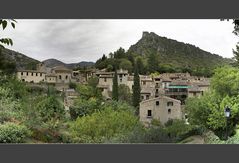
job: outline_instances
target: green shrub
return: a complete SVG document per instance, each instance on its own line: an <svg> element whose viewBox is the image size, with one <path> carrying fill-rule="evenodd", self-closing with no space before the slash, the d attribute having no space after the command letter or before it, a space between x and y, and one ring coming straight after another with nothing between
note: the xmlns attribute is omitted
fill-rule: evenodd
<svg viewBox="0 0 239 163"><path fill-rule="evenodd" d="M70 112L71 118L75 120L78 116L79 117L90 115L96 111L98 111L100 108L101 103L95 98L91 98L87 100L79 98L74 101L74 105L70 107Z"/></svg>
<svg viewBox="0 0 239 163"><path fill-rule="evenodd" d="M12 123L7 123L0 125L0 143L24 143L26 138L30 136L30 132L24 125L20 125Z"/></svg>
<svg viewBox="0 0 239 163"><path fill-rule="evenodd" d="M70 82L69 84L69 88L72 89L76 89L77 86L76 83Z"/></svg>
<svg viewBox="0 0 239 163"><path fill-rule="evenodd" d="M52 118L59 119L63 118L65 114L65 112L63 104L54 96L49 96L51 97L45 97L43 100L36 104L36 111L38 111L40 115L41 119L42 117L43 122L45 122L52 119Z"/></svg>
<svg viewBox="0 0 239 163"><path fill-rule="evenodd" d="M77 143L101 143L114 137L118 137L119 135L123 135L127 133L131 132L138 123L138 119L132 112L126 111L115 111L110 108L107 108L102 111L99 111L92 114L92 115L79 118L74 122L73 121L70 125L70 132L73 138L73 141Z"/></svg>

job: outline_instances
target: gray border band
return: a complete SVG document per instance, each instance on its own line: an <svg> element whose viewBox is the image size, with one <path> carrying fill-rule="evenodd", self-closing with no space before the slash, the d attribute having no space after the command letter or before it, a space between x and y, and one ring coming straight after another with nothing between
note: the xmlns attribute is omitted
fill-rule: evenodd
<svg viewBox="0 0 239 163"><path fill-rule="evenodd" d="M14 19L23 18L46 18L50 19L55 18L72 18L88 18L92 19L97 18L103 19L104 18L110 19L115 18L141 18L139 19L145 18L149 19L160 18L234 18L238 17L238 8L239 4L238 0L228 0L224 1L220 0L66 0L8 0L6 1L1 1L1 5L0 14L2 18L16 18Z"/></svg>

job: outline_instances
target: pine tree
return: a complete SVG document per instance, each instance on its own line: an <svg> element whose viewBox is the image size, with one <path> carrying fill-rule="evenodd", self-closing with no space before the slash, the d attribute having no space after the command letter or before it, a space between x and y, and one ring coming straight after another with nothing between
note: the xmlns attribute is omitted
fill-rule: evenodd
<svg viewBox="0 0 239 163"><path fill-rule="evenodd" d="M133 106L136 108L136 112L137 116L139 114L139 110L140 96L141 89L140 86L140 79L138 71L138 66L135 66L134 73L134 78L133 93L132 102ZM136 65L138 65L137 62Z"/></svg>
<svg viewBox="0 0 239 163"><path fill-rule="evenodd" d="M116 101L118 101L118 77L117 70L115 70L113 81L112 92L112 99Z"/></svg>

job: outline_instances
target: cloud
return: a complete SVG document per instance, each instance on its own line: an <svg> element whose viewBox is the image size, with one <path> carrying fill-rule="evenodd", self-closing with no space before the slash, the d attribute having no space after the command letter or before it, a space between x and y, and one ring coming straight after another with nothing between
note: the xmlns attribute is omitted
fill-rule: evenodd
<svg viewBox="0 0 239 163"><path fill-rule="evenodd" d="M14 46L10 48L42 61L43 60L51 58L55 58L68 63L84 61L95 61L104 54L108 55L109 53L114 51L121 47L127 49L141 38L143 31L147 31L154 32L159 35L195 45L204 50L226 57L232 57L232 48L234 48L238 39L232 34L233 26L231 22L222 22L219 20L143 20L129 20L131 19L124 20L120 19L112 20L84 20L76 20L72 19L66 20L44 20L27 19L23 20L18 20L15 31L10 28L3 32L3 36L11 37L14 41Z"/></svg>

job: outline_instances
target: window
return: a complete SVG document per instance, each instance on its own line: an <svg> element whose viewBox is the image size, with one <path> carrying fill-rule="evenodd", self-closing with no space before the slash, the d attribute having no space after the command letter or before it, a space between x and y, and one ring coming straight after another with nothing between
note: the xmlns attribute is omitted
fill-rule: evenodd
<svg viewBox="0 0 239 163"><path fill-rule="evenodd" d="M122 82L122 78L120 78L120 82Z"/></svg>
<svg viewBox="0 0 239 163"><path fill-rule="evenodd" d="M67 74L65 78L67 81L68 77Z"/></svg>
<svg viewBox="0 0 239 163"><path fill-rule="evenodd" d="M119 76L121 79L123 75L121 74Z"/></svg>
<svg viewBox="0 0 239 163"><path fill-rule="evenodd" d="M26 74L28 77L28 72Z"/></svg>
<svg viewBox="0 0 239 163"><path fill-rule="evenodd" d="M159 101L156 101L156 106L159 106Z"/></svg>
<svg viewBox="0 0 239 163"><path fill-rule="evenodd" d="M38 76L38 73L36 73L36 76Z"/></svg>
<svg viewBox="0 0 239 163"><path fill-rule="evenodd" d="M62 79L61 75L59 75L59 79Z"/></svg>
<svg viewBox="0 0 239 163"><path fill-rule="evenodd" d="M143 81L143 85L146 85L146 83L147 82Z"/></svg>
<svg viewBox="0 0 239 163"><path fill-rule="evenodd" d="M104 82L107 82L107 78L104 78Z"/></svg>
<svg viewBox="0 0 239 163"><path fill-rule="evenodd" d="M149 95L146 95L146 99L148 100L149 99Z"/></svg>
<svg viewBox="0 0 239 163"><path fill-rule="evenodd" d="M160 92L158 91L160 90L156 89L156 93Z"/></svg>
<svg viewBox="0 0 239 163"><path fill-rule="evenodd" d="M33 73L30 75L33 76L35 74Z"/></svg>
<svg viewBox="0 0 239 163"><path fill-rule="evenodd" d="M144 98L144 96L141 96L141 100L145 99Z"/></svg>
<svg viewBox="0 0 239 163"><path fill-rule="evenodd" d="M171 102L167 102L167 106L173 106L173 102L169 101Z"/></svg>
<svg viewBox="0 0 239 163"><path fill-rule="evenodd" d="M40 76L42 76L42 73L40 73Z"/></svg>
<svg viewBox="0 0 239 163"><path fill-rule="evenodd" d="M171 114L171 109L168 109L168 114Z"/></svg>
<svg viewBox="0 0 239 163"><path fill-rule="evenodd" d="M156 83L156 87L160 86L159 85L159 83Z"/></svg>
<svg viewBox="0 0 239 163"><path fill-rule="evenodd" d="M152 116L152 110L148 110L147 112L147 116L150 117Z"/></svg>
<svg viewBox="0 0 239 163"><path fill-rule="evenodd" d="M23 72L21 72L21 75L23 75Z"/></svg>

